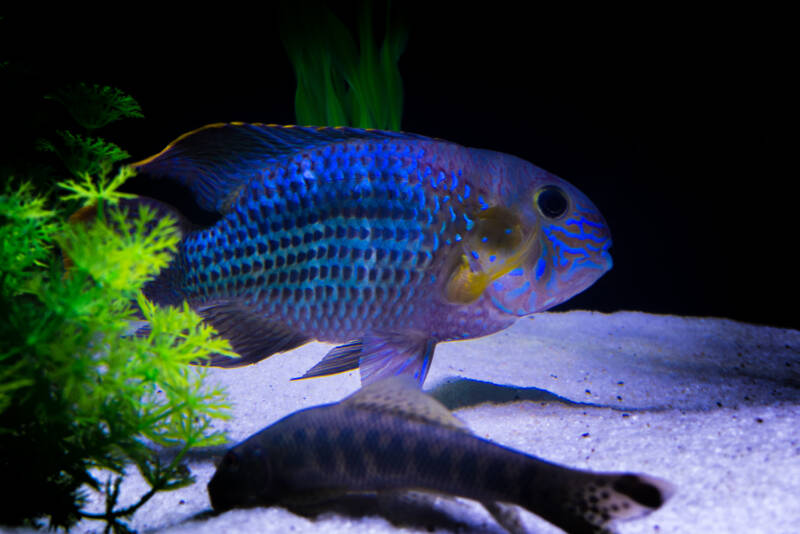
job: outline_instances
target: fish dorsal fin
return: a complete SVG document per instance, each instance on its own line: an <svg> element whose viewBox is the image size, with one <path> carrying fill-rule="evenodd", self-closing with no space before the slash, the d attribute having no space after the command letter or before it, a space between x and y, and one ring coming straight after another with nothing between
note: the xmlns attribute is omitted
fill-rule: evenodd
<svg viewBox="0 0 800 534"><path fill-rule="evenodd" d="M189 187L202 209L224 213L230 209L242 187L254 178L263 176L264 171L283 157L290 156L299 152L328 144L339 143L360 139L377 140L430 139L420 135L398 132L349 128L284 126L255 123L236 123L232 122L207 125L182 135L157 154L146 159L132 164L136 170L153 176L173 179Z"/></svg>
<svg viewBox="0 0 800 534"><path fill-rule="evenodd" d="M399 375L368 384L342 401L343 405L370 411L393 414L406 418L438 425L469 433L468 427L458 419L442 404L430 396L422 392L417 382L411 376Z"/></svg>

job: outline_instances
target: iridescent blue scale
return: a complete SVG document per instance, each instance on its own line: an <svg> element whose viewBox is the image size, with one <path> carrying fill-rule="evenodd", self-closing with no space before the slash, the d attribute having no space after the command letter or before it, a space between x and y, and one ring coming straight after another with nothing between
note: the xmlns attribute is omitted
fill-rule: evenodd
<svg viewBox="0 0 800 534"><path fill-rule="evenodd" d="M435 194L426 201L425 180L417 171L417 159L409 157L412 147L403 143L372 143L369 148L361 142L333 150L330 146L310 151L303 157L294 157L288 166L249 183L221 224L191 236L184 242L187 258L192 265L199 264L198 252L215 242L234 250L233 258L225 258L218 267L230 269L226 283L198 283L192 277L182 289L188 298L221 299L237 296L247 305L274 317L279 315L293 328L319 330L322 323L330 333L347 331L354 336L361 334L358 318L367 315L370 320L394 320L416 308L410 302L423 293L416 288L433 285L435 278L425 277L446 226L436 233L427 230L438 221L440 198ZM271 248L262 228L270 228L269 237L281 243L280 249ZM365 305L364 291L372 288L370 305ZM455 208L451 204L446 215L455 222ZM440 171L433 187L444 181L445 173ZM271 292L261 290L266 276ZM463 213L464 231L469 217ZM455 189L458 184L455 178L450 189ZM334 304L322 307L323 301Z"/></svg>

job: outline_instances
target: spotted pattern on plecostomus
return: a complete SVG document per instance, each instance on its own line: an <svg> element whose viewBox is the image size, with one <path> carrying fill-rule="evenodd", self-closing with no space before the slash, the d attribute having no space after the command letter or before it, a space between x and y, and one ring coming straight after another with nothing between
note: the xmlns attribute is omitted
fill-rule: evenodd
<svg viewBox="0 0 800 534"><path fill-rule="evenodd" d="M160 153L133 165L140 172L181 182L189 188L201 207L218 212L222 218L210 227L185 231L175 260L144 291L156 303L174 305L185 300L230 341L241 358L214 357L211 365L242 366L315 339L340 344L303 377L319 376L360 368L363 383L396 374L408 374L423 382L437 343L486 335L505 328L521 316L547 309L585 289L611 267L610 235L604 219L592 202L566 181L513 156L407 133L341 128L322 128L231 123L210 125L181 136ZM184 229L189 224L172 210Z"/></svg>

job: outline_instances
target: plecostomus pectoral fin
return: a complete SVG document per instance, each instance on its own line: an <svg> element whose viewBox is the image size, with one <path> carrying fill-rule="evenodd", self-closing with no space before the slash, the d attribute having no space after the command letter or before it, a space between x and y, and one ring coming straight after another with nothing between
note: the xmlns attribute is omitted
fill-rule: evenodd
<svg viewBox="0 0 800 534"><path fill-rule="evenodd" d="M530 255L536 242L535 238L536 232L523 227L519 217L509 209L501 207L492 207L477 214L474 220L474 227L462 243L465 251L457 260L445 285L444 294L448 301L460 304L467 304L476 300L481 296L490 283L509 273L523 264Z"/></svg>
<svg viewBox="0 0 800 534"><path fill-rule="evenodd" d="M369 333L362 338L334 348L319 362L302 376L296 379L301 379L329 375L360 368L360 372L362 385L367 385L382 379L398 375L410 376L421 386L425 379L433 356L436 341L421 332L412 331Z"/></svg>

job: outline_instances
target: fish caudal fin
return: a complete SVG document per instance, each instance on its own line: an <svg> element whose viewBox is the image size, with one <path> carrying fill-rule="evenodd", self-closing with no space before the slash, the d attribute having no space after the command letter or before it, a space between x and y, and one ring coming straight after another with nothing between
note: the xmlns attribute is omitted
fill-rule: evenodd
<svg viewBox="0 0 800 534"><path fill-rule="evenodd" d="M645 516L661 507L674 493L674 487L669 483L660 479L640 474L599 474L598 473L577 473L574 480L567 480L563 492L557 492L558 496L543 497L542 493L538 493L526 507L571 534L611 534L617 531L613 527L613 522L639 518ZM559 502L552 502L556 497Z"/></svg>
<svg viewBox="0 0 800 534"><path fill-rule="evenodd" d="M358 368L360 369L362 386L393 376L402 375L410 376L421 386L425 379L433 356L436 341L418 332L368 334L361 340L357 340L334 348L319 362L298 379L336 374Z"/></svg>

